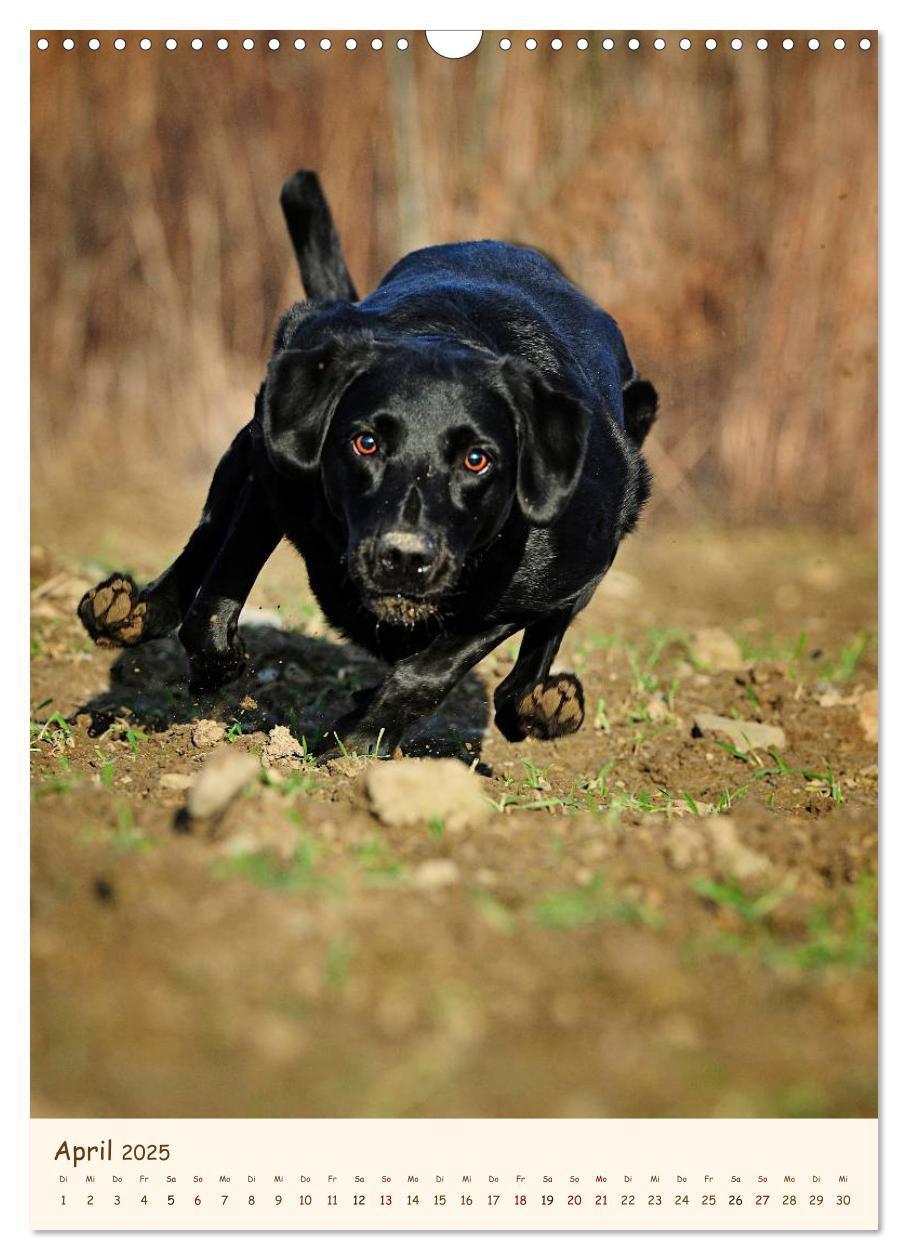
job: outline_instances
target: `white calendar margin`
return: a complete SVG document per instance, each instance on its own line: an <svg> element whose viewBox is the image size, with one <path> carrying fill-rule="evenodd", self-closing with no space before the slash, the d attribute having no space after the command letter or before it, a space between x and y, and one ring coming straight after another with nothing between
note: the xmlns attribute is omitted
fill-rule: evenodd
<svg viewBox="0 0 908 1260"><path fill-rule="evenodd" d="M880 48L881 94L888 120L908 116L908 26L903 7L887 0L878 6L775 0L722 12L672 0L609 6L607 13L589 0L561 0L556 13L563 28L656 29L846 27L884 24ZM4 357L7 408L12 426L0 512L5 538L16 540L9 589L19 594L21 621L12 615L0 621L0 641L10 661L23 649L19 630L28 613L28 558L21 540L29 473L27 434L16 427L28 410L28 191L0 205L1 237L12 299L0 313L0 352ZM45 7L13 5L7 38L1 42L4 138L13 182L28 190L28 89L23 46L25 26L246 28L249 8L202 0L180 13L153 13L148 5L130 0L98 0L81 13L71 5L66 12L52 2ZM332 7L315 4L302 11L288 0L265 0L256 10L254 25L270 29L312 28L511 29L552 26L551 4L461 0L458 5L391 0L380 6L360 0L344 0ZM881 461L881 522L891 543L882 571L888 575L883 638L887 693L894 709L908 701L908 661L885 660L885 642L893 642L903 605L897 585L898 539L908 531L908 501L898 481L908 466L908 431L885 418L900 413L903 385L894 371L882 380L881 438L889 461ZM6 960L16 959L9 1001L17 1015L27 1009L28 979L23 962L27 937L27 794L23 745L14 722L0 728L0 780L7 805L7 837L16 844L15 877L4 882L7 901L2 921ZM26 1253L43 1246L48 1236L30 1234L27 1218L27 1159L22 1157L28 1129L28 1020L22 1016L0 1048L7 1089L0 1168L8 1202L1 1233ZM902 1143L894 1140L908 1128L908 1082L902 1069L908 1020L901 997L890 1005L882 1045L894 1068L886 1083L886 1122L881 1126L883 1233L861 1242L901 1255L908 1239ZM900 134L894 124L882 132L885 212L882 221L883 258L893 282L882 289L884 363L897 363L908 338L908 322L894 278L908 275L908 248L903 228L908 207L908 176L897 149ZM906 847L894 844L886 859L883 924L887 951L900 951L908 925L899 905L908 877ZM774 1256L829 1253L855 1246L849 1235L774 1236ZM895 821L894 799L887 810L888 766L896 770L908 756L908 733L888 728L883 703L882 818ZM123 1251L121 1236L68 1236L67 1260ZM727 1251L728 1240L719 1232L673 1239L673 1260L699 1257L712 1246ZM408 1244L422 1246L418 1235L378 1237L369 1245L374 1259L406 1252ZM218 1256L249 1254L245 1240L220 1234L207 1240ZM550 1253L546 1236L520 1238L521 1256ZM159 1241L151 1235L130 1235L130 1255L159 1250ZM766 1251L760 1235L735 1235L737 1252ZM206 1240L196 1235L169 1243L178 1254L185 1243L197 1260ZM433 1251L440 1255L460 1246L456 1235L433 1237ZM318 1255L346 1246L344 1235L320 1236ZM575 1251L601 1249L599 1238L577 1235L570 1240ZM637 1255L653 1240L639 1235L621 1242ZM25 669L10 699L28 697ZM298 1254L298 1240L288 1234L282 1240ZM892 995L899 977L890 969Z"/></svg>

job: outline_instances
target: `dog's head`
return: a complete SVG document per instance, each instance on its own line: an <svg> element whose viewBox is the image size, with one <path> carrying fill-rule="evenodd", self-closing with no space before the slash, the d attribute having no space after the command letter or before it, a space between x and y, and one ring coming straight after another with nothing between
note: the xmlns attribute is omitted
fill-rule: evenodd
<svg viewBox="0 0 908 1260"><path fill-rule="evenodd" d="M454 586L467 557L496 538L515 506L532 526L550 524L562 512L576 487L585 454L590 418L581 402L553 387L526 359L494 357L450 342L383 342L364 337L332 337L311 348L285 350L270 363L264 398L263 425L269 457L280 474L293 478L319 469L328 506L346 530L348 568L364 602L381 620L407 624L430 617Z"/></svg>

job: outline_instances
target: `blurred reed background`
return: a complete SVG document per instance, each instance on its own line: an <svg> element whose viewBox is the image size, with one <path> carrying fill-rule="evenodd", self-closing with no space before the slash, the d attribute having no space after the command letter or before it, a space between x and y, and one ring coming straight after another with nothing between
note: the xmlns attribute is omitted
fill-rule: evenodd
<svg viewBox="0 0 908 1260"><path fill-rule="evenodd" d="M679 50L676 36L658 53L645 38L639 51L574 48L578 32L565 33L563 50L498 49L498 37L487 33L478 52L460 62L439 58L416 32L407 51L372 51L366 31L352 52L336 37L329 53L309 31L304 52L283 32L281 50L270 51L261 32L248 53L235 31L225 52L204 32L204 49L191 51L189 31L167 52L160 32L144 53L132 31L120 53L106 31L99 52L87 49L87 33L66 53L57 38L32 60L33 495L44 502L83 489L119 465L121 481L206 476L231 435L248 419L277 316L300 292L277 200L283 178L300 166L318 170L333 206L352 272L363 292L406 250L447 239L498 236L540 246L621 322L636 363L659 386L664 410L648 449L657 480L654 510L684 518L803 522L849 528L873 526L876 500L876 52L833 51L831 34L816 53L798 36L795 50L756 51L749 35L745 49Z"/></svg>

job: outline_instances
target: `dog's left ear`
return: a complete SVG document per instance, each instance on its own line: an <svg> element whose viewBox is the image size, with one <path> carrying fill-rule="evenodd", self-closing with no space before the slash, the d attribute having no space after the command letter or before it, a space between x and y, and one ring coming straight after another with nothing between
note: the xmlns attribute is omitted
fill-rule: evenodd
<svg viewBox="0 0 908 1260"><path fill-rule="evenodd" d="M552 523L566 507L578 483L585 455L591 419L589 412L580 400L552 385L535 366L523 359L509 357L502 362L501 367L516 423L518 446L517 499L523 513L532 524L542 526Z"/></svg>

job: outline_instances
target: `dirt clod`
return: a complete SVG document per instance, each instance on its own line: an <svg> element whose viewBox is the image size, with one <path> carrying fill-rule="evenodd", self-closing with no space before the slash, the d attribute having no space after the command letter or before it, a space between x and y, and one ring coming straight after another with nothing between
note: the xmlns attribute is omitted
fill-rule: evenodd
<svg viewBox="0 0 908 1260"><path fill-rule="evenodd" d="M202 719L195 724L192 733L192 742L195 747L202 749L214 747L224 738L226 728L223 723L209 719Z"/></svg>
<svg viewBox="0 0 908 1260"><path fill-rule="evenodd" d="M439 820L452 832L487 821L490 816L489 803L478 780L462 762L452 760L411 759L399 761L380 762L370 766L365 778L365 788L371 810L381 821L390 826L423 823Z"/></svg>
<svg viewBox="0 0 908 1260"><path fill-rule="evenodd" d="M172 791L185 791L192 785L194 776L178 773L166 773L161 776L159 781L162 788Z"/></svg>
<svg viewBox="0 0 908 1260"><path fill-rule="evenodd" d="M294 758L302 758L305 754L302 745L291 733L287 726L275 726L269 732L267 744L263 750L261 757L262 765L267 768L276 762L288 760Z"/></svg>
<svg viewBox="0 0 908 1260"><path fill-rule="evenodd" d="M713 713L697 713L694 717L694 733L719 735L731 741L739 752L744 753L751 749L774 747L783 748L787 745L784 730L779 726L766 723L729 719Z"/></svg>
<svg viewBox="0 0 908 1260"><path fill-rule="evenodd" d="M223 748L212 754L199 775L195 777L187 795L187 811L191 818L200 819L210 818L224 810L243 788L256 778L258 771L255 761L247 754L231 748Z"/></svg>
<svg viewBox="0 0 908 1260"><path fill-rule="evenodd" d="M663 852L670 866L676 870L686 870L693 867L702 866L710 868L711 872L723 877L741 881L770 874L772 867L769 860L741 842L732 819L716 817L674 823L661 837Z"/></svg>

